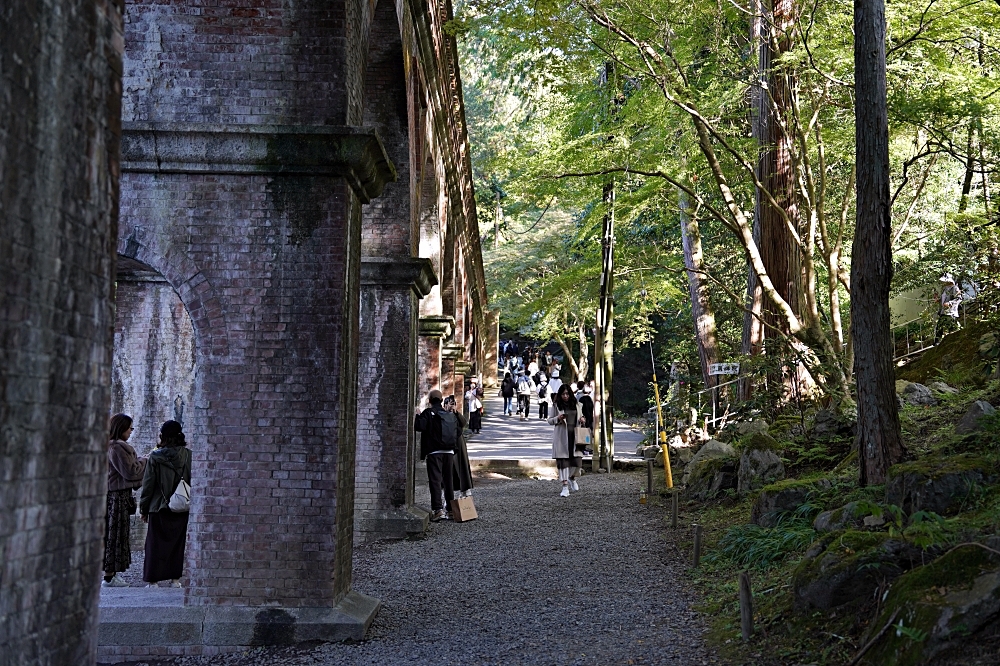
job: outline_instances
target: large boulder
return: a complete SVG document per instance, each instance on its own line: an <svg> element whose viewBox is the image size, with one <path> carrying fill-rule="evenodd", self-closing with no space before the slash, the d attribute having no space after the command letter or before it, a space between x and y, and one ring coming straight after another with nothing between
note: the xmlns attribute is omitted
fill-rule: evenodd
<svg viewBox="0 0 1000 666"><path fill-rule="evenodd" d="M962 454L939 458L928 458L896 465L889 469L886 487L886 503L898 506L908 515L918 511L926 511L945 515L958 513L988 485L994 483L998 477L996 466L986 458L972 454Z"/></svg>
<svg viewBox="0 0 1000 666"><path fill-rule="evenodd" d="M797 479L788 479L764 487L753 504L751 515L751 522L763 527L773 527L777 525L782 516L793 511L806 502L816 492L829 489L833 486L828 479L801 480Z"/></svg>
<svg viewBox="0 0 1000 666"><path fill-rule="evenodd" d="M793 575L793 604L798 611L827 610L871 597L885 581L894 579L921 562L921 549L898 538L891 538L887 534L849 530L827 534L811 545Z"/></svg>
<svg viewBox="0 0 1000 666"><path fill-rule="evenodd" d="M984 417L991 416L996 413L996 409L988 402L981 400L977 400L971 405L969 409L956 425L955 430L957 434L965 434L980 430L982 426L981 421Z"/></svg>
<svg viewBox="0 0 1000 666"><path fill-rule="evenodd" d="M844 506L836 509L824 511L818 514L813 522L813 527L817 532L824 533L836 531L848 528L861 527L863 524L864 512L860 510L859 502L850 502Z"/></svg>
<svg viewBox="0 0 1000 666"><path fill-rule="evenodd" d="M904 404L918 406L932 406L937 404L938 400L934 395L930 388L922 384L912 382L908 382L903 388L901 395Z"/></svg>
<svg viewBox="0 0 1000 666"><path fill-rule="evenodd" d="M716 458L724 458L728 457L735 458L737 454L734 448L730 445L713 439L705 443L691 458L686 468L684 477L682 479L682 484L687 486L690 473L701 463L708 460Z"/></svg>
<svg viewBox="0 0 1000 666"><path fill-rule="evenodd" d="M959 390L946 384L946 383L939 381L935 381L928 384L928 388L935 392L950 395L954 395L959 393Z"/></svg>
<svg viewBox="0 0 1000 666"><path fill-rule="evenodd" d="M696 464L692 462L687 468L685 474L687 481L685 490L686 494L697 499L706 500L716 498L725 490L736 489L737 485L737 471L739 462L736 457L717 457L704 459Z"/></svg>
<svg viewBox="0 0 1000 666"><path fill-rule="evenodd" d="M776 451L778 444L774 439L762 432L752 434L744 447L740 457L737 488L740 495L746 495L765 486L785 478L785 468Z"/></svg>
<svg viewBox="0 0 1000 666"><path fill-rule="evenodd" d="M741 437L758 433L768 433L769 425L764 419L756 419L751 421L738 423L735 427L736 434Z"/></svg>
<svg viewBox="0 0 1000 666"><path fill-rule="evenodd" d="M949 552L929 564L914 569L896 579L889 592L880 616L870 627L876 632L891 622L896 628L882 634L866 656L866 663L908 666L927 663L951 645L968 639L969 635L1000 621L1000 555L975 545L964 545Z"/></svg>
<svg viewBox="0 0 1000 666"><path fill-rule="evenodd" d="M816 412L810 432L812 438L818 440L845 439L854 437L856 425L856 415L839 413L832 409L823 409Z"/></svg>

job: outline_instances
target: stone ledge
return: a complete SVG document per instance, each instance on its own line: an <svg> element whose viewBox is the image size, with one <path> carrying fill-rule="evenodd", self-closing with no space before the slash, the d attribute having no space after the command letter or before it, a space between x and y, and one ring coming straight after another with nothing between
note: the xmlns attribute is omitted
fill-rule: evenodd
<svg viewBox="0 0 1000 666"><path fill-rule="evenodd" d="M451 336L454 326L454 318L450 316L426 316L419 319L419 335L427 337L432 337L447 338Z"/></svg>
<svg viewBox="0 0 1000 666"><path fill-rule="evenodd" d="M325 608L210 606L184 606L183 590L171 588L101 588L99 647L121 648L155 646L160 647L189 647L238 648L268 645L291 645L309 641L325 641L362 640L381 606L380 601L352 590L336 607Z"/></svg>
<svg viewBox="0 0 1000 666"><path fill-rule="evenodd" d="M438 281L433 272L433 267L430 259L415 257L362 257L361 270L361 284L371 286L394 286L411 288L418 297L422 298L428 294L433 286L437 285Z"/></svg>
<svg viewBox="0 0 1000 666"><path fill-rule="evenodd" d="M384 510L367 510L357 512L355 520L355 534L361 536L363 542L385 539L401 539L421 535L426 532L429 520L429 513L424 509L415 506Z"/></svg>
<svg viewBox="0 0 1000 666"><path fill-rule="evenodd" d="M442 346L441 356L443 359L459 361L464 360L465 350L465 346L458 344L450 344Z"/></svg>
<svg viewBox="0 0 1000 666"><path fill-rule="evenodd" d="M122 130L121 167L123 172L194 174L335 176L345 178L364 204L381 194L386 184L397 179L397 173L374 129L348 126L297 126L125 123Z"/></svg>

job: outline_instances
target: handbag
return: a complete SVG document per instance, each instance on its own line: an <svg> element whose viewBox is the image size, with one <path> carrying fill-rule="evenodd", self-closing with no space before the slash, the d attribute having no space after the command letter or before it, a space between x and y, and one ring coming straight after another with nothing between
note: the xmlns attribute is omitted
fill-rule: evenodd
<svg viewBox="0 0 1000 666"><path fill-rule="evenodd" d="M168 508L175 513L184 513L189 512L190 504L190 485L182 478L173 494L171 496L168 502Z"/></svg>
<svg viewBox="0 0 1000 666"><path fill-rule="evenodd" d="M590 428L577 426L575 429L575 443L577 447L589 447L592 443L592 434Z"/></svg>
<svg viewBox="0 0 1000 666"><path fill-rule="evenodd" d="M134 494L130 492L127 496L126 506L129 515L136 515L138 506Z"/></svg>

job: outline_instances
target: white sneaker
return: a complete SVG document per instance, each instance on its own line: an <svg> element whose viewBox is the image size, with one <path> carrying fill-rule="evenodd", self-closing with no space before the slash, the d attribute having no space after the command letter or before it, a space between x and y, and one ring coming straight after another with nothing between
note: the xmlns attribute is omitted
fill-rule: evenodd
<svg viewBox="0 0 1000 666"><path fill-rule="evenodd" d="M563 485L562 488L560 495L562 497L569 497L570 495L570 490L568 485Z"/></svg>
<svg viewBox="0 0 1000 666"><path fill-rule="evenodd" d="M575 492L580 490L579 486L576 480L572 479L570 482L570 486L571 490Z"/></svg>
<svg viewBox="0 0 1000 666"><path fill-rule="evenodd" d="M102 583L102 587L128 587L129 585L120 575L119 573L115 573L110 581L105 581Z"/></svg>

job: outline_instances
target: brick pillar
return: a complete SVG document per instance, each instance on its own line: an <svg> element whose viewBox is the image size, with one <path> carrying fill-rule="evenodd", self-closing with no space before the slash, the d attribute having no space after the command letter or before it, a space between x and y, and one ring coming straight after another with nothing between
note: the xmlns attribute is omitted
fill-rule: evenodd
<svg viewBox="0 0 1000 666"><path fill-rule="evenodd" d="M4 0L0 14L0 271L0 663L62 666L92 664L97 653L98 601L107 487L107 449L113 322L114 242L117 224L122 48L122 8L119 2Z"/></svg>
<svg viewBox="0 0 1000 666"><path fill-rule="evenodd" d="M417 374L418 299L427 294L436 281L428 259L364 258L361 281L356 482L355 495L355 539L358 543L383 538L401 538L426 531L428 512L413 506L414 433L413 424Z"/></svg>
<svg viewBox="0 0 1000 666"><path fill-rule="evenodd" d="M463 391L464 376L460 370L461 366L457 365L458 362L464 362L465 358L465 351L463 346L459 344L443 344L442 349L442 393L446 396L454 394L457 400Z"/></svg>
<svg viewBox="0 0 1000 666"><path fill-rule="evenodd" d="M443 341L451 335L453 330L453 321L452 317L436 316L421 316L419 323L419 335L417 383L418 388L415 398L415 406L419 409L422 405L426 407L426 397L430 390L436 389L441 390L442 382L444 376L442 351L443 347Z"/></svg>

